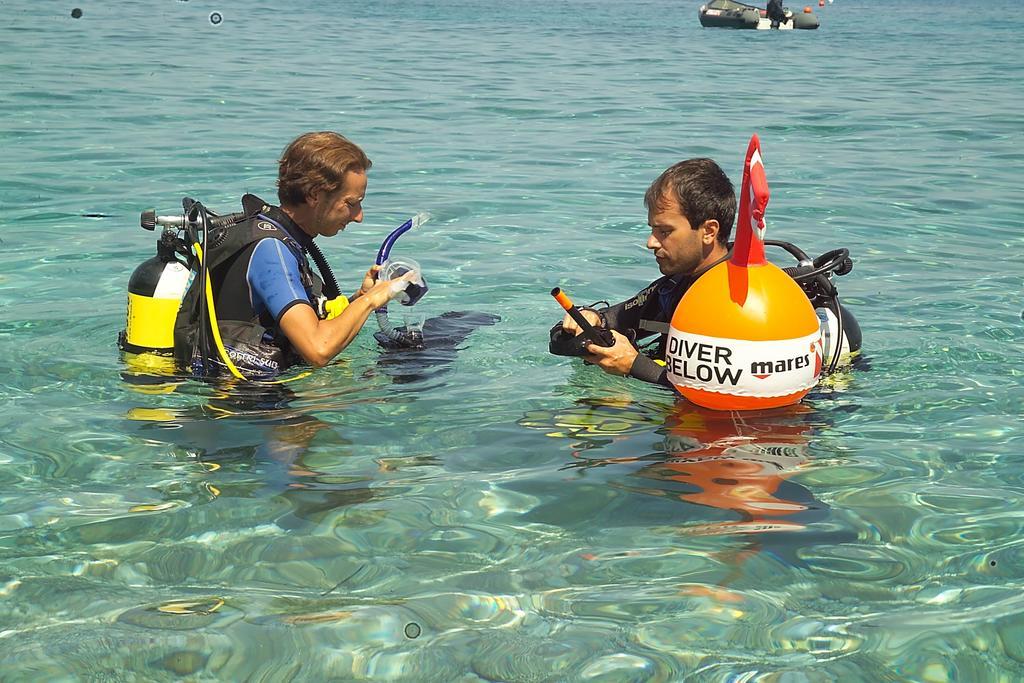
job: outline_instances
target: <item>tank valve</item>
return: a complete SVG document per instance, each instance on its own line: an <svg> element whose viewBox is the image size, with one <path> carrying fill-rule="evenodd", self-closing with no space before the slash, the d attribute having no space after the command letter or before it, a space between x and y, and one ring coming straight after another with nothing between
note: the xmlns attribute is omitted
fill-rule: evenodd
<svg viewBox="0 0 1024 683"><path fill-rule="evenodd" d="M140 218L140 223L142 228L151 231L155 230L156 222L156 213L155 209L150 209L142 212Z"/></svg>

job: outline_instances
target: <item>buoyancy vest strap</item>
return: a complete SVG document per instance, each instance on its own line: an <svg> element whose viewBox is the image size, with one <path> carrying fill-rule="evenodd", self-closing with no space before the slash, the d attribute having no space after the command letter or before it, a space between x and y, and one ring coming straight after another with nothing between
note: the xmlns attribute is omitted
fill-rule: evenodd
<svg viewBox="0 0 1024 683"><path fill-rule="evenodd" d="M321 279L325 287L324 295L329 299L337 298L340 294L340 289L328 263L316 244L310 239L306 245L296 240L304 252L311 255L320 272ZM290 231L283 225L263 212L259 212L256 217L266 220L274 225L287 235L291 235Z"/></svg>
<svg viewBox="0 0 1024 683"><path fill-rule="evenodd" d="M206 279L205 295L207 303L209 321L215 345L222 360L233 376L244 381L255 381L244 376L234 364L222 340L216 315L212 287L209 278ZM281 384L303 378L312 373L307 371L291 378L261 381L267 384ZM200 245L197 243L193 245L201 267L203 262L203 253Z"/></svg>
<svg viewBox="0 0 1024 683"><path fill-rule="evenodd" d="M639 328L646 331L662 334L668 334L670 331L670 324L667 322L661 322L645 319L641 319L639 323Z"/></svg>

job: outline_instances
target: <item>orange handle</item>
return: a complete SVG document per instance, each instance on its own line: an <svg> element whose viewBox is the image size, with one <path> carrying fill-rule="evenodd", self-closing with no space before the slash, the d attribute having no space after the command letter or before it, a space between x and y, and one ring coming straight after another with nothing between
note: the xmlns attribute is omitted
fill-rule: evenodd
<svg viewBox="0 0 1024 683"><path fill-rule="evenodd" d="M614 345L614 338L609 331L595 328L582 314L579 308L575 307L567 295L557 287L551 291L551 294L577 324L580 328L584 337L601 346L606 347L610 347Z"/></svg>
<svg viewBox="0 0 1024 683"><path fill-rule="evenodd" d="M560 305L567 311L574 309L574 305L567 295L563 291L556 287L557 288L552 289L551 294Z"/></svg>

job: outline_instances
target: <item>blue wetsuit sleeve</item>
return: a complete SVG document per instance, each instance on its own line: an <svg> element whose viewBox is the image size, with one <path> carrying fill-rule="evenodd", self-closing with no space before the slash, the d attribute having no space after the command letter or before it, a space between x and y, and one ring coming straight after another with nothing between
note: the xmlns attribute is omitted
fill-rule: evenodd
<svg viewBox="0 0 1024 683"><path fill-rule="evenodd" d="M268 313L277 323L286 311L296 304L303 303L311 306L309 296L302 283L296 254L281 240L270 238L259 241L251 253L246 277L248 282L253 310L258 314Z"/></svg>

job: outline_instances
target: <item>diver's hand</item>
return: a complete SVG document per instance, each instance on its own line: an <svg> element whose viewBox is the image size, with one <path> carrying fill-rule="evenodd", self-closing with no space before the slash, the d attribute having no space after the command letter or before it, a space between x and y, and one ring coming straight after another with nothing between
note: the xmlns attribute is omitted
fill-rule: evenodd
<svg viewBox="0 0 1024 683"><path fill-rule="evenodd" d="M604 371L610 374L622 376L628 375L639 352L625 336L614 330L610 330L615 343L610 347L603 347L588 341L586 348L590 353L583 358L588 362L598 366Z"/></svg>
<svg viewBox="0 0 1024 683"><path fill-rule="evenodd" d="M370 306L375 309L383 306L403 292L407 284L414 281L418 278L418 271L408 271L399 277L392 280L379 280L362 295Z"/></svg>
<svg viewBox="0 0 1024 683"><path fill-rule="evenodd" d="M359 289L353 296L352 299L358 298L366 294L376 283L378 278L378 274L382 266L378 265L373 265L366 273Z"/></svg>
<svg viewBox="0 0 1024 683"><path fill-rule="evenodd" d="M562 327L565 332L575 335L579 335L582 331L578 324L570 315L566 314L563 319L562 323ZM589 322L595 327L602 327L601 319L597 312L589 309L580 309L580 312L588 322Z"/></svg>

